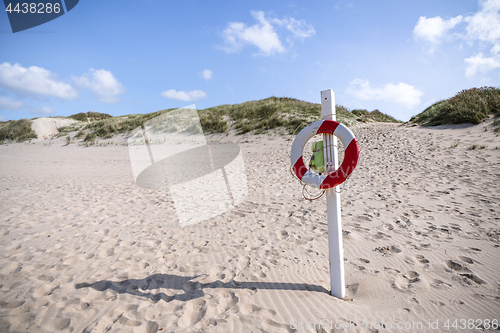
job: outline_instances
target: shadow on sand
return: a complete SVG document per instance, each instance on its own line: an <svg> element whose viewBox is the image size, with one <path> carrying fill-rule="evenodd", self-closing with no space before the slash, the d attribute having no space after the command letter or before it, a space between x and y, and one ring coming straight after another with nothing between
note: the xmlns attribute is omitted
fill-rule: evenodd
<svg viewBox="0 0 500 333"><path fill-rule="evenodd" d="M169 302L175 300L186 301L201 297L205 295L204 289L213 288L246 289L255 291L261 289L284 290L299 290L319 292L329 294L328 290L321 286L308 284L292 283L260 282L240 282L232 280L226 283L219 280L211 283L203 283L191 281L200 276L181 276L166 274L155 274L143 279L129 279L121 281L113 281L103 280L91 284L87 283L80 283L75 285L75 289L87 288L89 287L99 291L112 290L122 294L124 293L147 298L155 302L162 300ZM154 293L153 291L161 288L181 290L185 293L169 296L162 292Z"/></svg>

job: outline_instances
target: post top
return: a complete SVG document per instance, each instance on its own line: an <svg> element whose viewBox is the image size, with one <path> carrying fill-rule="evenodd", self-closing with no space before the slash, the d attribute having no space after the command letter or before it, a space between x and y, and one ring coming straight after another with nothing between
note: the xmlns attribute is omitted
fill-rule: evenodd
<svg viewBox="0 0 500 333"><path fill-rule="evenodd" d="M327 119L336 120L335 105L335 94L333 90L332 89L328 89L328 90L321 91L321 105L322 117L323 119Z"/></svg>

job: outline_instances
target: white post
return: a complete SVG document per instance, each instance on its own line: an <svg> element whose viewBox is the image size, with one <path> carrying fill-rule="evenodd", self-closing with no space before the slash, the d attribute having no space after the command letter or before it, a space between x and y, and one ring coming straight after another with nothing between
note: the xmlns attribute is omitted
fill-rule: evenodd
<svg viewBox="0 0 500 333"><path fill-rule="evenodd" d="M329 248L330 277L331 291L331 295L342 299L345 295L344 265L342 236L341 211L340 200L340 193L337 192L337 187L326 189L325 193L326 197L327 207L328 234ZM323 134L324 150L325 172L328 174L338 168L338 159L337 138L332 134ZM322 119L327 120L336 120L334 91L330 89L321 92L321 101Z"/></svg>

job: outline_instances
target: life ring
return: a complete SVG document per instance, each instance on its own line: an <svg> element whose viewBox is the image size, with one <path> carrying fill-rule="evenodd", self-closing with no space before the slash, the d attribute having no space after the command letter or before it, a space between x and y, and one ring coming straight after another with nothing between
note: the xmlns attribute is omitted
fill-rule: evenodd
<svg viewBox="0 0 500 333"><path fill-rule="evenodd" d="M293 142L290 155L294 173L301 181L313 187L323 189L332 188L343 183L355 169L359 158L359 146L353 134L347 127L336 121L330 120L321 120L313 123L301 130ZM320 175L313 173L305 166L302 155L304 147L309 139L315 135L329 133L334 135L339 138L345 147L344 158L342 164L338 169L327 175Z"/></svg>

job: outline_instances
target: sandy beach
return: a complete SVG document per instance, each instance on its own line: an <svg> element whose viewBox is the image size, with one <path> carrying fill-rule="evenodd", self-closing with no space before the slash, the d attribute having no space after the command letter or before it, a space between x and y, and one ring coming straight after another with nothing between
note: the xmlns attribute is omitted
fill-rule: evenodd
<svg viewBox="0 0 500 333"><path fill-rule="evenodd" d="M310 202L301 197L302 186L290 175L287 151L290 142L278 135L214 136L210 140L224 140L240 145L245 165L249 194L236 208L204 221L181 228L169 189L151 190L135 185L127 146L121 143L87 147L73 143L66 146L64 138L0 145L0 332L449 332L468 332L475 328L491 330L500 318L500 140L489 127L490 121L476 126L407 127L397 124L375 123L352 127L360 147L360 160L357 168L342 190L341 198L347 296L342 300L329 295L328 245L325 198Z"/></svg>

